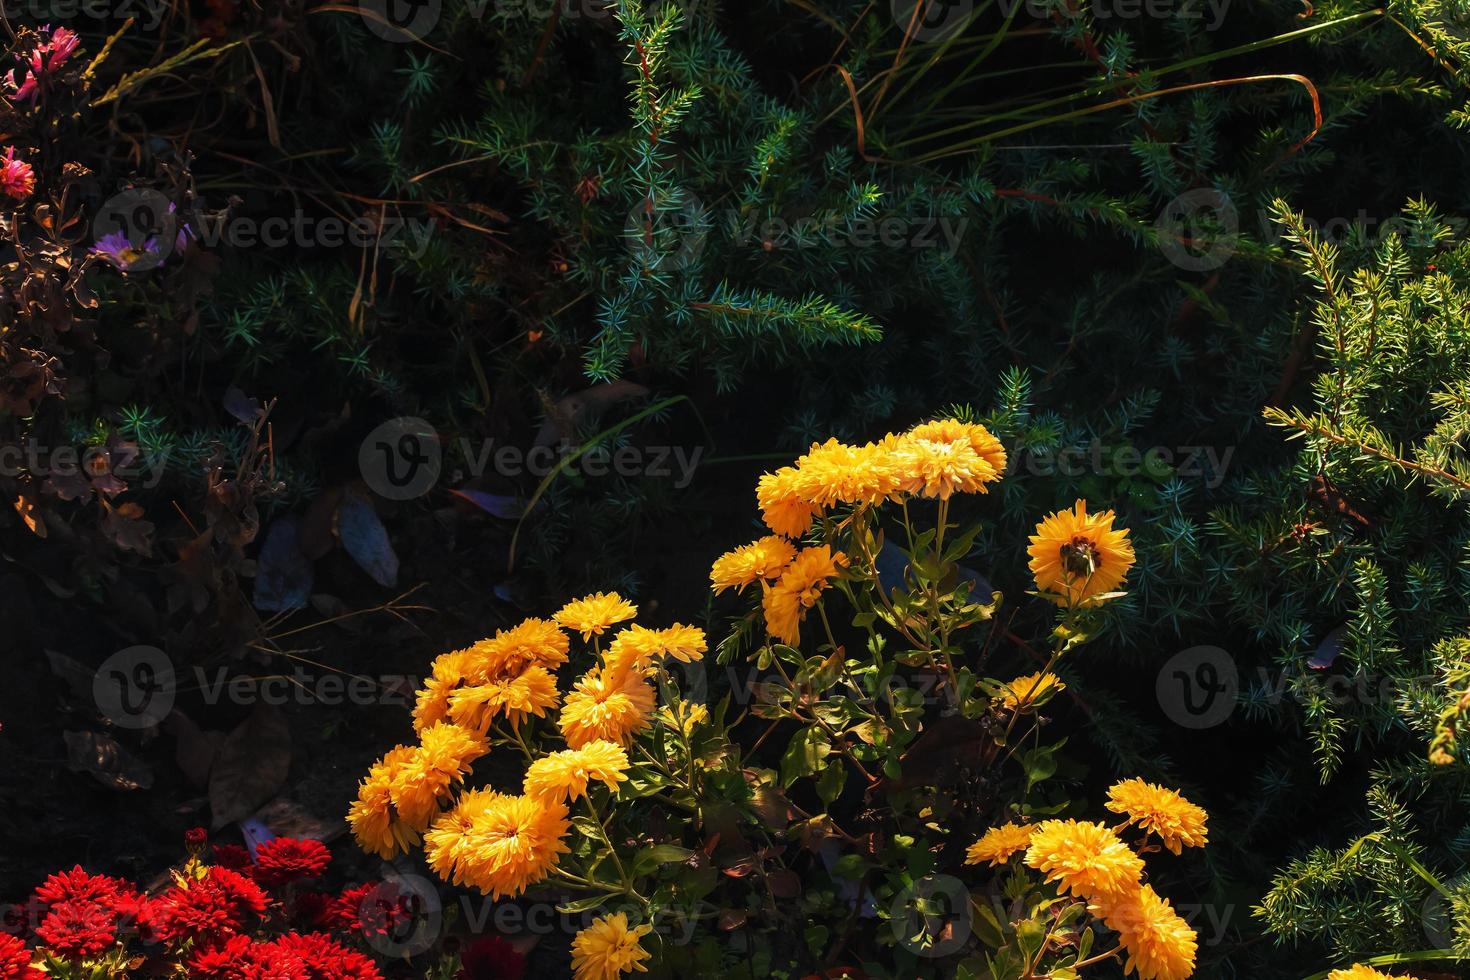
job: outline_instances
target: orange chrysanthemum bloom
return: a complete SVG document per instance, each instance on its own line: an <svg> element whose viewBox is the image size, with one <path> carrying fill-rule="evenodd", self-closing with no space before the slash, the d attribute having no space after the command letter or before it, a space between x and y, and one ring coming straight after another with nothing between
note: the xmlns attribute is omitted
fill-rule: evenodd
<svg viewBox="0 0 1470 980"><path fill-rule="evenodd" d="M406 851L420 840L417 831L398 818L392 797L392 785L395 775L416 752L416 747L399 745L371 766L368 775L360 783L358 796L349 809L348 822L358 844L365 851L387 859L402 851Z"/></svg>
<svg viewBox="0 0 1470 980"><path fill-rule="evenodd" d="M805 534L818 510L799 494L797 486L797 469L787 466L774 473L761 476L757 488L757 500L766 524L774 533L791 538L798 538Z"/></svg>
<svg viewBox="0 0 1470 980"><path fill-rule="evenodd" d="M904 471L892 451L892 444L869 444L859 447L848 446L833 438L820 445L813 445L808 453L797 461L792 484L796 496L819 510L838 504L877 504L896 495L904 479Z"/></svg>
<svg viewBox="0 0 1470 980"><path fill-rule="evenodd" d="M433 817L439 812L441 799L447 797L452 786L461 781L470 768L471 763L489 752L488 744L482 735L453 724L439 723L423 731L420 745L411 750L394 769L389 782L392 802L400 819L416 833L427 829Z"/></svg>
<svg viewBox="0 0 1470 980"><path fill-rule="evenodd" d="M765 587L762 604L768 633L784 642L794 645L799 643L801 622L809 609L815 605L830 582L847 563L848 559L841 551L835 552L827 545L802 549L776 583Z"/></svg>
<svg viewBox="0 0 1470 980"><path fill-rule="evenodd" d="M417 693L412 716L415 731L420 732L448 718L451 696L457 687L457 682L447 682L431 675Z"/></svg>
<svg viewBox="0 0 1470 980"><path fill-rule="evenodd" d="M891 443L893 461L904 473L899 489L910 494L947 499L955 493L986 493L989 485L1003 475L1006 459L1004 449L983 426L950 419L918 425Z"/></svg>
<svg viewBox="0 0 1470 980"><path fill-rule="evenodd" d="M1157 834L1172 853L1179 856L1183 846L1202 847L1207 844L1207 815L1205 810L1189 801L1175 791L1134 778L1119 782L1110 789L1107 810L1127 815L1129 824L1135 824L1147 832Z"/></svg>
<svg viewBox="0 0 1470 980"><path fill-rule="evenodd" d="M473 789L461 793L454 807L438 816L424 835L425 855L432 869L446 882L455 875L457 866L466 859L473 847L472 831L475 821L499 801L506 798L503 794L487 789Z"/></svg>
<svg viewBox="0 0 1470 980"><path fill-rule="evenodd" d="M1184 919L1179 916L1168 902L1156 894L1151 886L1145 884L1119 895L1096 901L1089 906L1091 911L1102 918L1106 925L1118 933L1120 941L1127 953L1125 976L1136 972L1141 980L1185 980L1193 973L1197 949L1197 936Z"/></svg>
<svg viewBox="0 0 1470 980"><path fill-rule="evenodd" d="M572 943L574 980L617 980L622 974L635 971L646 972L646 967L641 963L652 955L641 947L639 940L651 931L651 925L646 924L630 928L624 913L615 913L597 919L588 927L578 932Z"/></svg>
<svg viewBox="0 0 1470 980"><path fill-rule="evenodd" d="M1388 975L1375 970L1365 965L1356 964L1348 968L1333 970L1327 975L1327 980L1416 980L1408 975L1396 976Z"/></svg>
<svg viewBox="0 0 1470 980"><path fill-rule="evenodd" d="M494 637L481 641L472 649L480 659L479 665L486 679L517 675L530 665L539 665L553 671L567 660L569 652L569 636L552 621L534 618L528 618L513 628L497 632Z"/></svg>
<svg viewBox="0 0 1470 980"><path fill-rule="evenodd" d="M624 772L631 766L626 752L619 744L599 740L590 742L579 748L555 752L533 762L528 768L524 781L524 794L539 799L568 802L585 795L590 781L600 781L615 793L619 783L626 780Z"/></svg>
<svg viewBox="0 0 1470 980"><path fill-rule="evenodd" d="M645 677L635 669L615 670L603 667L590 672L577 681L572 692L567 697L560 716L559 725L569 747L579 748L593 741L604 740L624 745L636 733L649 725L655 702L655 692Z"/></svg>
<svg viewBox="0 0 1470 980"><path fill-rule="evenodd" d="M449 715L456 723L482 732L486 731L496 717L503 715L512 727L518 728L529 716L542 717L558 703L559 697L554 676L545 667L534 665L526 668L517 676L455 690L449 697Z"/></svg>
<svg viewBox="0 0 1470 980"><path fill-rule="evenodd" d="M1085 501L1077 500L1073 509L1056 512L1045 518L1030 538L1030 569L1034 576L1038 590L1071 605L1094 605L1101 601L1101 596L1114 592L1122 585L1135 560L1127 529L1113 529L1114 514L1110 511L1088 515Z"/></svg>
<svg viewBox="0 0 1470 980"><path fill-rule="evenodd" d="M684 663L702 658L708 647L704 631L694 626L675 624L668 628L655 631L635 624L619 632L610 643L605 660L610 670L617 672L629 669L642 669L650 665L656 657L666 656Z"/></svg>
<svg viewBox="0 0 1470 980"><path fill-rule="evenodd" d="M1038 672L1018 677L1006 683L999 692L997 698L1003 707L1013 710L1025 704L1032 704L1061 691L1067 687L1055 674Z"/></svg>
<svg viewBox="0 0 1470 980"><path fill-rule="evenodd" d="M637 614L637 607L628 602L615 592L599 592L566 604L554 617L556 622L567 629L580 633L584 641L595 635L601 635L604 631L617 623L632 619Z"/></svg>
<svg viewBox="0 0 1470 980"><path fill-rule="evenodd" d="M1037 825L1026 852L1025 864L1044 873L1046 880L1058 882L1059 889L1085 899L1104 899L1123 894L1137 887L1144 868L1142 859L1116 836L1114 832L1102 824L1069 820L1047 820Z"/></svg>
<svg viewBox="0 0 1470 980"><path fill-rule="evenodd" d="M556 865L560 854L570 850L563 840L570 827L565 806L524 796L498 796L476 799L472 814L455 816L453 823L445 823L445 838L435 838L439 848L429 859L450 870L450 882L474 887L494 898L519 895L528 887L544 879ZM450 837L454 828L468 827L457 844Z"/></svg>
<svg viewBox="0 0 1470 980"><path fill-rule="evenodd" d="M741 590L754 582L778 578L796 554L796 547L778 535L769 535L725 554L715 561L711 569L710 577L712 586L716 594L730 588Z"/></svg>
<svg viewBox="0 0 1470 980"><path fill-rule="evenodd" d="M989 829L973 844L966 850L965 865L987 863L993 866L999 866L1007 861L1014 855L1027 849L1035 829L1034 825L1018 825L1014 823L1007 823Z"/></svg>

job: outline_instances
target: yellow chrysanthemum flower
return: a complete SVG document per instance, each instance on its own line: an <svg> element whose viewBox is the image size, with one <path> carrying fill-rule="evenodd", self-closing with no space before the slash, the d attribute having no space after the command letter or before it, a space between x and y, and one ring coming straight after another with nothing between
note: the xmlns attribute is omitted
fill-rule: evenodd
<svg viewBox="0 0 1470 980"><path fill-rule="evenodd" d="M489 752L489 746L483 736L454 724L439 723L423 731L420 744L403 757L392 773L389 781L392 803L400 819L415 832L423 832L440 810L440 800L447 797L452 786L463 779L472 762Z"/></svg>
<svg viewBox="0 0 1470 980"><path fill-rule="evenodd" d="M1045 697L1065 690L1066 686L1056 675L1049 672L1038 672L1018 677L1006 683L1001 689L997 697L1002 706L1013 710L1025 704L1031 704L1041 700Z"/></svg>
<svg viewBox="0 0 1470 980"><path fill-rule="evenodd" d="M503 715L512 727L518 728L529 716L542 717L559 702L555 676L544 667L532 664L515 677L457 689L449 697L449 714L454 722L480 732L485 732L496 717Z"/></svg>
<svg viewBox="0 0 1470 980"><path fill-rule="evenodd" d="M757 489L757 500L766 524L776 534L791 538L798 538L805 534L818 510L810 503L801 497L797 488L797 470L793 467L784 467L774 473L761 476Z"/></svg>
<svg viewBox="0 0 1470 980"><path fill-rule="evenodd" d="M641 947L639 940L652 930L648 924L630 928L624 913L615 913L597 919L587 928L580 931L572 942L574 980L617 980L622 974L635 971L646 972L646 968L641 963L652 955Z"/></svg>
<svg viewBox="0 0 1470 980"><path fill-rule="evenodd" d="M615 592L599 592L566 604L554 617L556 622L567 629L580 633L584 641L601 634L613 625L633 618L637 612L637 607L627 601Z"/></svg>
<svg viewBox="0 0 1470 980"><path fill-rule="evenodd" d="M474 845L472 831L475 820L504 798L503 794L487 789L473 789L461 793L454 807L438 816L424 835L425 856L431 867L441 878L447 881L456 874L456 867L467 858Z"/></svg>
<svg viewBox="0 0 1470 980"><path fill-rule="evenodd" d="M419 840L417 832L399 819L393 804L391 786L395 773L417 752L414 747L399 745L371 766L368 774L360 783L358 797L349 808L348 821L357 842L362 849L385 859L407 850Z"/></svg>
<svg viewBox="0 0 1470 980"><path fill-rule="evenodd" d="M899 489L910 494L947 499L956 492L986 493L989 484L999 479L1003 473L1006 461L1004 449L982 425L951 420L941 420L916 426L892 443L892 458L903 474Z"/></svg>
<svg viewBox="0 0 1470 980"><path fill-rule="evenodd" d="M1059 597L1059 601L1074 605L1095 605L1102 595L1113 592L1121 586L1136 558L1126 529L1113 529L1114 514L1110 511L1088 515L1085 501L1077 500L1073 509L1052 513L1038 525L1029 545L1030 567L1039 591Z"/></svg>
<svg viewBox="0 0 1470 980"><path fill-rule="evenodd" d="M420 732L448 718L451 696L457 686L457 682L447 682L431 675L416 695L415 706L412 713L415 732Z"/></svg>
<svg viewBox="0 0 1470 980"><path fill-rule="evenodd" d="M1183 846L1202 847L1207 844L1207 815L1205 810L1189 801L1175 791L1134 778L1119 782L1110 789L1107 810L1127 815L1129 824L1135 824L1145 831L1157 834L1172 853L1179 856Z"/></svg>
<svg viewBox="0 0 1470 980"><path fill-rule="evenodd" d="M563 840L570 827L565 805L523 796L496 796L475 801L475 813L455 817L451 823L446 823L444 838L436 838L437 850L429 859L439 858L438 866L450 869L450 882L474 887L496 899L504 895L515 896L546 877L557 863L559 855L570 850ZM452 829L467 827L459 844L451 840Z"/></svg>
<svg viewBox="0 0 1470 980"><path fill-rule="evenodd" d="M1007 823L989 829L973 844L967 849L965 865L987 863L993 866L999 866L1007 861L1015 854L1026 850L1030 842L1035 827Z"/></svg>
<svg viewBox="0 0 1470 980"><path fill-rule="evenodd" d="M801 622L809 609L815 605L830 582L847 563L847 557L841 552L835 552L827 545L802 549L776 583L765 587L762 604L768 634L792 645L799 643Z"/></svg>
<svg viewBox="0 0 1470 980"><path fill-rule="evenodd" d="M527 796L559 802L569 802L586 794L589 782L596 780L603 783L615 793L619 783L626 780L624 772L631 766L626 752L620 745L608 741L598 740L587 743L581 747L552 753L530 764L524 779L524 791Z"/></svg>
<svg viewBox="0 0 1470 980"><path fill-rule="evenodd" d="M1137 887L1143 871L1143 860L1103 824L1070 820L1047 820L1037 825L1026 851L1025 864L1043 872L1047 881L1056 881L1060 890L1085 899L1105 899L1125 893Z"/></svg>
<svg viewBox="0 0 1470 980"><path fill-rule="evenodd" d="M739 547L716 560L711 569L710 577L712 586L716 594L730 588L740 590L757 581L777 578L796 554L796 547L778 535L769 535L750 544Z"/></svg>
<svg viewBox="0 0 1470 980"><path fill-rule="evenodd" d="M808 453L797 461L792 484L796 496L819 510L837 504L877 504L897 494L905 476L901 461L892 453L892 444L869 444L859 447L848 446L833 438L820 445L813 445Z"/></svg>
<svg viewBox="0 0 1470 980"><path fill-rule="evenodd" d="M1365 965L1356 964L1348 968L1333 970L1327 975L1327 980L1416 980L1409 975L1393 976L1379 972Z"/></svg>
<svg viewBox="0 0 1470 980"><path fill-rule="evenodd" d="M663 707L658 711L657 718L664 726L681 731L687 738L696 726L709 720L708 710L704 704L683 702L677 709L673 707Z"/></svg>
<svg viewBox="0 0 1470 980"><path fill-rule="evenodd" d="M590 672L577 681L572 692L567 697L560 715L559 724L568 746L575 749L597 740L626 744L635 733L648 726L654 708L655 692L645 677L636 670L613 670L603 667Z"/></svg>
<svg viewBox="0 0 1470 980"><path fill-rule="evenodd" d="M1126 953L1125 976L1137 972L1139 980L1185 980L1193 973L1197 949L1197 936L1184 919L1179 916L1168 902L1156 894L1147 884L1093 903L1088 908L1117 933Z"/></svg>
<svg viewBox="0 0 1470 980"><path fill-rule="evenodd" d="M619 632L610 643L605 658L610 670L642 669L650 665L655 657L666 656L682 662L689 662L701 658L708 648L704 630L691 626L676 624L666 629L653 630L635 624Z"/></svg>
<svg viewBox="0 0 1470 980"><path fill-rule="evenodd" d="M476 657L471 649L463 649L441 654L431 663L431 677L450 687L473 678L478 674L475 665Z"/></svg>
<svg viewBox="0 0 1470 980"><path fill-rule="evenodd" d="M528 618L513 628L497 632L494 637L481 641L471 649L478 658L483 677L490 679L518 675L528 666L539 665L553 671L568 659L570 643L568 636L556 623L545 619Z"/></svg>

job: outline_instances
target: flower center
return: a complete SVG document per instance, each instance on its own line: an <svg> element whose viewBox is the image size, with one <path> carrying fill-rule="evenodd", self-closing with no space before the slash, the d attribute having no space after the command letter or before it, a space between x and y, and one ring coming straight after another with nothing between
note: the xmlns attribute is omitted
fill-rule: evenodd
<svg viewBox="0 0 1470 980"><path fill-rule="evenodd" d="M1071 541L1063 545L1060 550L1061 565L1072 577L1090 578L1096 571L1100 563L1100 555L1094 543L1089 539L1080 535L1073 537Z"/></svg>

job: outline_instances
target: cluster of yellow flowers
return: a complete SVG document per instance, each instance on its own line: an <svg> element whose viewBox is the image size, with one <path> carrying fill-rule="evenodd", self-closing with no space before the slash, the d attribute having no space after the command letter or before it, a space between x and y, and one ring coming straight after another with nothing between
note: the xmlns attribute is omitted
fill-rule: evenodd
<svg viewBox="0 0 1470 980"><path fill-rule="evenodd" d="M1348 968L1333 970L1327 976L1327 980L1417 980L1408 974L1394 976L1382 973L1365 965L1356 964Z"/></svg>
<svg viewBox="0 0 1470 980"><path fill-rule="evenodd" d="M422 842L429 865L445 880L474 887L495 898L518 895L555 871L571 826L569 807L599 781L615 793L631 764L626 748L655 718L655 691L651 677L663 657L686 662L702 658L708 645L701 629L677 624L659 631L632 624L617 632L603 650L602 635L636 615L637 608L614 593L598 593L567 604L550 620L532 618L467 648L438 656L416 701L413 718L419 744L396 747L371 767L347 816L355 838L363 849L387 859ZM519 796L461 786L474 761L489 753L492 736L532 752L521 730L530 719L545 717L561 704L557 724L567 748L531 759ZM649 926L629 927L624 915L609 915L579 933L574 944L577 980L604 980L641 967L649 954L638 945ZM554 671L570 658L571 632L591 643L595 662L562 699ZM686 731L704 716L692 711L674 721Z"/></svg>
<svg viewBox="0 0 1470 980"><path fill-rule="evenodd" d="M1089 910L1119 935L1120 948L1127 953L1126 974L1137 972L1141 980L1182 980L1193 973L1198 938L1170 904L1143 881L1144 860L1117 835L1120 829L1132 825L1159 838L1165 847L1177 855L1183 846L1202 847L1207 843L1207 813L1174 791L1133 778L1111 787L1107 808L1126 817L1116 830L1095 822L1051 819L1032 825L1005 824L989 830L967 850L966 863L999 866L1024 851L1023 862L1057 884L1058 890L1088 903Z"/></svg>
<svg viewBox="0 0 1470 980"><path fill-rule="evenodd" d="M920 424L907 432L854 448L833 439L815 445L794 464L760 477L756 498L771 534L727 553L714 562L709 576L715 593L761 583L766 631L789 645L799 643L801 622L850 559L827 544L798 548L794 542L808 534L814 520L838 505L869 507L914 497L936 498L945 505L954 493L983 493L1004 474L1007 456L1002 444L981 424L948 419ZM1040 592L1059 604L1076 607L1096 605L1121 586L1135 559L1126 529L1115 529L1112 511L1089 515L1084 500L1045 518L1029 541L1030 568Z"/></svg>

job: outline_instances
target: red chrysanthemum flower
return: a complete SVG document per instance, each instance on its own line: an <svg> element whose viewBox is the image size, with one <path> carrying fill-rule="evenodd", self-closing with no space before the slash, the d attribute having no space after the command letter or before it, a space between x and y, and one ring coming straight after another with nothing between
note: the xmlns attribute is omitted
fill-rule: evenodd
<svg viewBox="0 0 1470 980"><path fill-rule="evenodd" d="M36 936L44 946L61 959L80 960L98 955L113 945L116 940L117 921L113 912L103 904L92 902L62 902L51 906L45 918L36 929Z"/></svg>
<svg viewBox="0 0 1470 980"><path fill-rule="evenodd" d="M255 882L232 870L216 866L208 868L204 878L186 883L187 887L176 884L148 905L147 918L155 936L168 944L187 939L221 940L242 930L249 918L263 915L268 901L267 896Z"/></svg>
<svg viewBox="0 0 1470 980"><path fill-rule="evenodd" d="M311 971L299 955L277 942L254 944L246 949L246 953L239 965L236 977L240 980L314 980Z"/></svg>
<svg viewBox="0 0 1470 980"><path fill-rule="evenodd" d="M349 948L325 934L312 933L307 935L288 934L277 940L276 945L296 955L306 965L312 980L382 980L381 974L372 960L364 954Z"/></svg>
<svg viewBox="0 0 1470 980"><path fill-rule="evenodd" d="M230 937L220 944L207 944L196 949L187 961L187 976L204 980L233 980L238 976L239 966L253 944L249 937L238 935Z"/></svg>
<svg viewBox="0 0 1470 980"><path fill-rule="evenodd" d="M31 967L32 953L20 939L7 933L0 932L0 980L44 980L45 974Z"/></svg>
<svg viewBox="0 0 1470 980"><path fill-rule="evenodd" d="M319 877L330 863L330 851L320 840L287 838L281 837L262 844L256 849L256 866L254 876L260 883L268 887L275 887L302 879Z"/></svg>
<svg viewBox="0 0 1470 980"><path fill-rule="evenodd" d="M201 849L208 841L208 833L206 829L202 827L194 827L185 832L184 839L186 848L191 852Z"/></svg>
<svg viewBox="0 0 1470 980"><path fill-rule="evenodd" d="M72 870L51 874L35 892L35 898L43 906L48 907L65 903L78 904L95 904L110 907L126 896L136 893L134 887L126 881L108 876L91 874L77 865Z"/></svg>
<svg viewBox="0 0 1470 980"><path fill-rule="evenodd" d="M357 933L367 936L393 935L401 924L411 922L414 913L411 894L406 893L391 882L381 881L363 884L344 890L334 903L329 914L329 923L334 930Z"/></svg>
<svg viewBox="0 0 1470 980"><path fill-rule="evenodd" d="M457 975L457 980L522 980L525 970L525 957L514 948L509 941L499 936L479 937L461 953L461 969Z"/></svg>
<svg viewBox="0 0 1470 980"><path fill-rule="evenodd" d="M238 845L217 843L212 846L213 865L239 871L246 871L252 868L252 862L250 854L247 848Z"/></svg>

